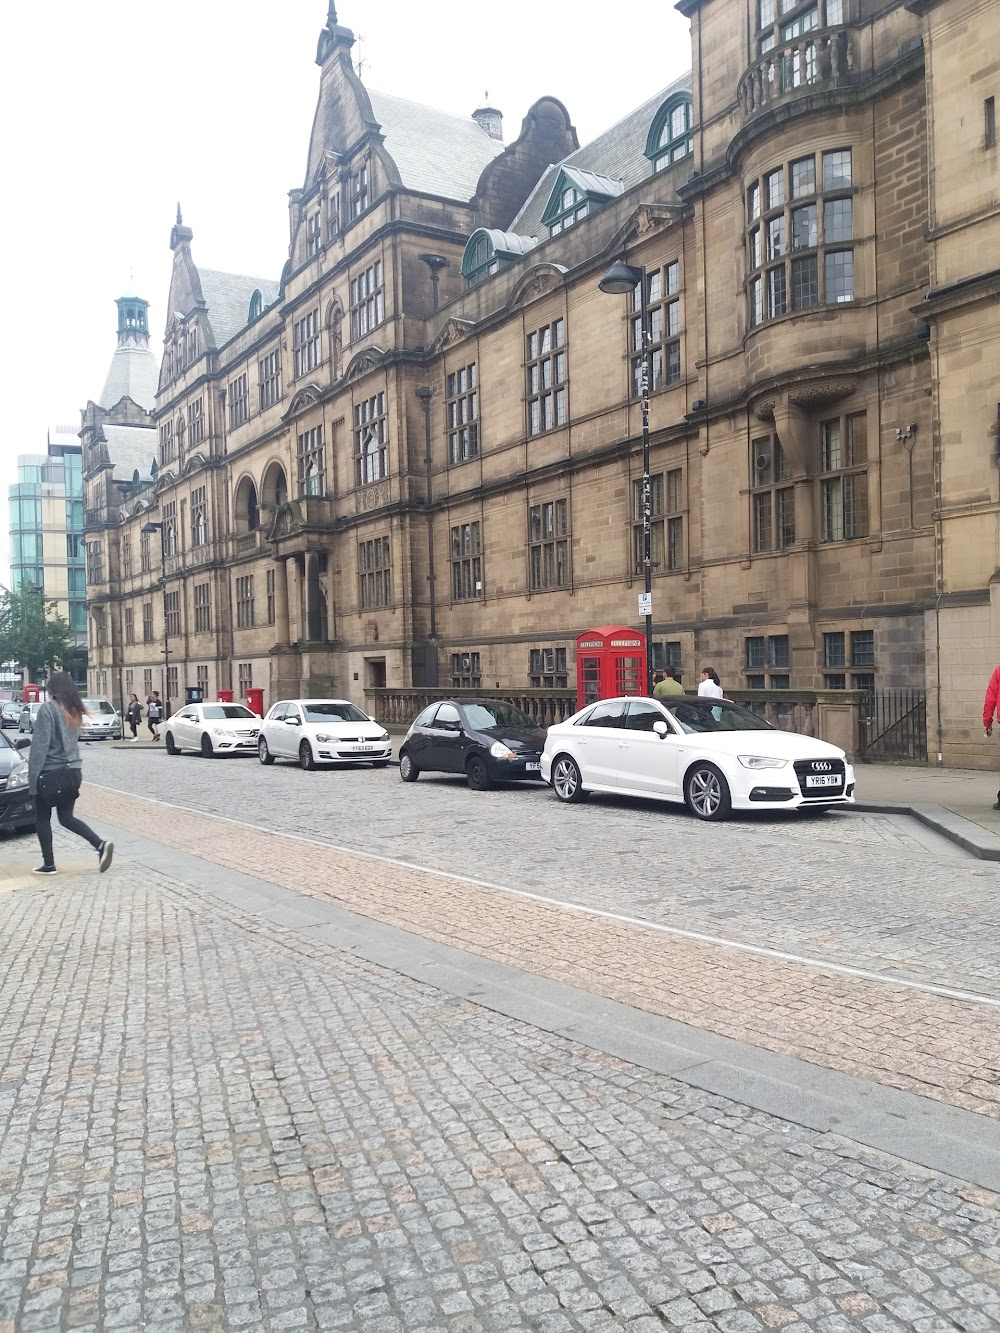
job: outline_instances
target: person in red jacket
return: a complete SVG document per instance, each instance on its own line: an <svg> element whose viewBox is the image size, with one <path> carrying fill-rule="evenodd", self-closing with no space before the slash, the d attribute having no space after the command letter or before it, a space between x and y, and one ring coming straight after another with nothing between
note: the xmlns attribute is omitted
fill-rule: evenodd
<svg viewBox="0 0 1000 1333"><path fill-rule="evenodd" d="M983 719L985 735L988 739L992 734L994 717L997 711L998 699L1000 695L1000 665L993 672L988 685L984 702ZM1000 811L1000 791L997 792L997 800L993 808Z"/></svg>

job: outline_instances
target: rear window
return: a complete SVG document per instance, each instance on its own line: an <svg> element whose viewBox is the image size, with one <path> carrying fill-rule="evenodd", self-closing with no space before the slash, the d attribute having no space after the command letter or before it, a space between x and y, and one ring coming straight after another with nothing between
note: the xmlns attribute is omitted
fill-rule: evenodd
<svg viewBox="0 0 1000 1333"><path fill-rule="evenodd" d="M204 706L202 714L205 720L250 719L257 719L257 715L240 705L231 704L217 704Z"/></svg>

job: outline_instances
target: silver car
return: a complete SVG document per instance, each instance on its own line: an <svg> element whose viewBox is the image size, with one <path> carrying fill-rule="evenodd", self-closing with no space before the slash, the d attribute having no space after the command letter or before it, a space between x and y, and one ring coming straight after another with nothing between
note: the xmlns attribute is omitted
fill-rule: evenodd
<svg viewBox="0 0 1000 1333"><path fill-rule="evenodd" d="M98 698L83 698L84 712L80 733L80 740L122 739L122 719L109 700Z"/></svg>

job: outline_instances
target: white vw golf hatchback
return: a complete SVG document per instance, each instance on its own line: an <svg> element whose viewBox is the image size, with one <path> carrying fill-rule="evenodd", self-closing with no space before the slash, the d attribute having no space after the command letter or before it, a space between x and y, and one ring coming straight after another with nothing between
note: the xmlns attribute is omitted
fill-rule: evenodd
<svg viewBox="0 0 1000 1333"><path fill-rule="evenodd" d="M691 813L703 820L721 820L734 810L823 808L854 803L855 776L844 750L802 734L778 730L738 703L711 697L677 696L660 699L633 697L604 700L549 728L541 761L541 775L563 802L577 802L593 791L686 803Z"/></svg>
<svg viewBox="0 0 1000 1333"><path fill-rule="evenodd" d="M260 762L268 766L278 759L297 760L303 769L312 769L321 764L370 762L377 767L385 767L391 758L391 744L388 732L349 700L284 700L273 705L263 721L257 745Z"/></svg>

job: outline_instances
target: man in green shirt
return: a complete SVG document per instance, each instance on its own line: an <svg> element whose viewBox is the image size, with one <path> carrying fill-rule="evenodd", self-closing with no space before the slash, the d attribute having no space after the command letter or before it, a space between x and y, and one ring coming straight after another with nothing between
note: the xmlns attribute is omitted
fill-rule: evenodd
<svg viewBox="0 0 1000 1333"><path fill-rule="evenodd" d="M683 695L685 691L679 679L679 674L675 668L668 668L665 678L661 679L654 687L653 693L654 697L661 698L669 696Z"/></svg>

